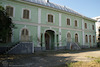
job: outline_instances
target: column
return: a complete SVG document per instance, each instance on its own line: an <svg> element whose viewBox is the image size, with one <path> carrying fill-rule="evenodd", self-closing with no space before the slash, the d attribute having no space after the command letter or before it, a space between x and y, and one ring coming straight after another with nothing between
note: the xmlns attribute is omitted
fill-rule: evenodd
<svg viewBox="0 0 100 67"><path fill-rule="evenodd" d="M42 42L42 50L45 50L45 33L43 33Z"/></svg>
<svg viewBox="0 0 100 67"><path fill-rule="evenodd" d="M55 50L57 50L57 41L56 32L54 36L55 38L54 37L55 41L54 43L55 45Z"/></svg>
<svg viewBox="0 0 100 67"><path fill-rule="evenodd" d="M83 40L82 44L84 45L86 44L84 44L85 42L84 36L85 38L84 33L84 19L82 19L82 34Z"/></svg>
<svg viewBox="0 0 100 67"><path fill-rule="evenodd" d="M38 44L37 47L42 47L40 46L41 40L41 26L39 25L38 26L37 32L38 30L37 34L38 32L38 42L37 40ZM42 9L38 8L38 24L40 24L41 24L41 10Z"/></svg>
<svg viewBox="0 0 100 67"><path fill-rule="evenodd" d="M61 25L62 27L61 22L61 15L63 14L59 13L59 28L60 26L59 31L59 46L61 46Z"/></svg>

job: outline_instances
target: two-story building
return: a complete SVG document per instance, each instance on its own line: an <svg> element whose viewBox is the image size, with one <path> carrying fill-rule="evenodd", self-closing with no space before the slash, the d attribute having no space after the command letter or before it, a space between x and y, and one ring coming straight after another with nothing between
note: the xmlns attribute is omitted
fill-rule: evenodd
<svg viewBox="0 0 100 67"><path fill-rule="evenodd" d="M68 42L71 44L72 43L77 43L78 45L79 46L83 48L83 47L87 48L96 46L96 36L95 23L96 21L92 19L82 15L75 11L65 6L57 5L59 4L52 3L48 0L47 1L45 0L0 0L0 5L4 7L7 11L10 17L12 18L13 22L17 28L12 30L13 34L11 37L11 41L14 42L19 42L17 41L24 42L33 42L34 44L35 51L42 50L62 49L65 49Z"/></svg>

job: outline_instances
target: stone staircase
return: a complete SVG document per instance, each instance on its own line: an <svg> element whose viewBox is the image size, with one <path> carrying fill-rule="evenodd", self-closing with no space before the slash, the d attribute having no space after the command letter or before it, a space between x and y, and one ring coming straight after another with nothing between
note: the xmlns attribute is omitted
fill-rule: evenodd
<svg viewBox="0 0 100 67"><path fill-rule="evenodd" d="M81 49L77 43L73 42L67 42L67 46L66 49L73 50L80 50Z"/></svg>
<svg viewBox="0 0 100 67"><path fill-rule="evenodd" d="M15 46L11 48L11 49L6 52L8 54L30 54L34 53L34 46L32 42L21 42L19 43Z"/></svg>

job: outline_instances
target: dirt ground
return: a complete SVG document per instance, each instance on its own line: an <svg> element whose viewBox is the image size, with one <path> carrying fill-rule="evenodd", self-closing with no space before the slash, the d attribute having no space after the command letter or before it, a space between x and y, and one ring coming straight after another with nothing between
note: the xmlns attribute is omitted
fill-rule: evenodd
<svg viewBox="0 0 100 67"><path fill-rule="evenodd" d="M16 54L15 59L9 61L10 67L61 67L59 66L64 67L66 66L63 66L63 65L70 62L84 61L88 62L94 59L88 58L90 57L100 57L100 49L83 49L81 50L76 51L74 50L66 50L52 51L38 52L33 53L35 54L27 55L17 55Z"/></svg>

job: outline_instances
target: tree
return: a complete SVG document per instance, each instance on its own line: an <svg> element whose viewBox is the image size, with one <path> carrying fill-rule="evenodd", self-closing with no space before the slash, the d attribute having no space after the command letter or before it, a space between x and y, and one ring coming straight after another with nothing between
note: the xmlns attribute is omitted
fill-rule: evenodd
<svg viewBox="0 0 100 67"><path fill-rule="evenodd" d="M5 42L3 43L8 42L9 38L11 38L12 32L12 28L14 28L15 27L13 23L12 24L12 19L8 16L7 12L1 5L0 8L0 42Z"/></svg>

